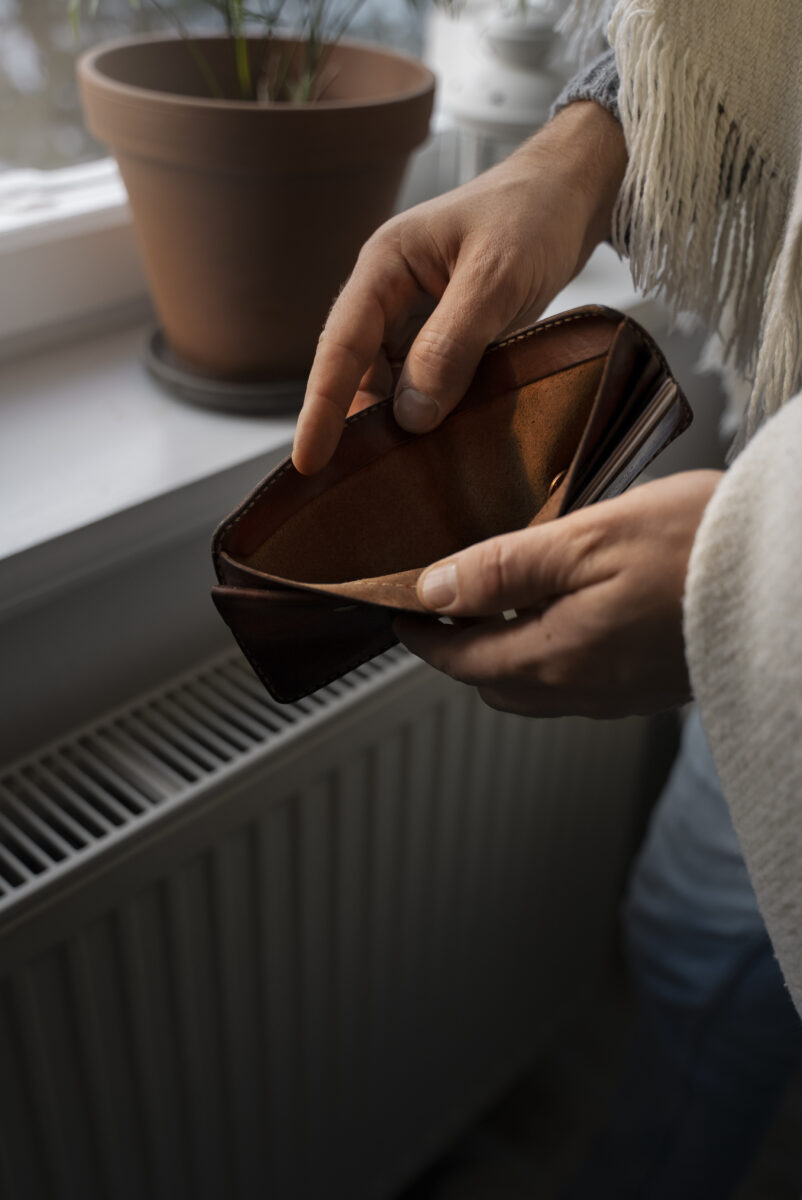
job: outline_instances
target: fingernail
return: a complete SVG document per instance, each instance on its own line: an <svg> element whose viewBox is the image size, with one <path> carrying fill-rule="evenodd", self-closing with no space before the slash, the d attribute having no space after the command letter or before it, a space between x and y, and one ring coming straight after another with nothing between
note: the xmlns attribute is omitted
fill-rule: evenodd
<svg viewBox="0 0 802 1200"><path fill-rule="evenodd" d="M420 587L422 601L426 606L436 610L446 608L452 604L456 598L457 592L457 568L456 563L450 562L430 568L421 578Z"/></svg>
<svg viewBox="0 0 802 1200"><path fill-rule="evenodd" d="M405 387L397 394L394 404L394 411L396 419L403 428L411 432L419 433L428 431L436 424L438 413L438 406L433 400L417 390L410 387Z"/></svg>

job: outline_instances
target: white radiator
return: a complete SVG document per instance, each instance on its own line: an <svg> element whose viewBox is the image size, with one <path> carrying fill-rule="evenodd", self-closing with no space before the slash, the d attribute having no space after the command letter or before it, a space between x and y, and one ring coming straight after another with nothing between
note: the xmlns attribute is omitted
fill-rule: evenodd
<svg viewBox="0 0 802 1200"><path fill-rule="evenodd" d="M386 1200L518 1074L594 986L610 955L619 887L639 816L639 770L646 723L532 722L486 710L471 691L439 677L397 649L297 705L274 706L238 655L227 654L6 771L0 783L0 1053L5 1079L0 1092L0 1196L13 1200Z"/></svg>

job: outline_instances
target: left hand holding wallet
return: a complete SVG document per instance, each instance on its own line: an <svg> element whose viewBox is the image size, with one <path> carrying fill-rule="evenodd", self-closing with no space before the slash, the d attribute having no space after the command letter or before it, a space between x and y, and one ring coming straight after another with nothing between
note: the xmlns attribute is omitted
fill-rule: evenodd
<svg viewBox="0 0 802 1200"><path fill-rule="evenodd" d="M535 717L578 715L607 718L649 713L683 704L691 697L682 626L682 598L690 552L701 517L722 475L715 471L692 471L646 483L621 496L568 514L564 518L483 541L426 570L418 582L418 594L427 608L446 615L456 623L447 625L405 614L394 622L395 633L413 652L452 677L477 687L484 702L497 709Z"/></svg>

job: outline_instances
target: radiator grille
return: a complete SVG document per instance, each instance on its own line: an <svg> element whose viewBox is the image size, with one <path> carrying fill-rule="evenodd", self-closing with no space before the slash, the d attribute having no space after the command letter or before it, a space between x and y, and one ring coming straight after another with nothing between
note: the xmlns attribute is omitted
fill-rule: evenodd
<svg viewBox="0 0 802 1200"><path fill-rule="evenodd" d="M396 650L296 706L276 707L233 654L215 660L16 765L3 779L0 941L0 1057L9 1084L0 1090L0 1196L34 1200L388 1200L509 1084L550 1037L556 1024L591 998L612 946L618 895L639 809L638 763L645 723L533 722L487 710L474 694Z"/></svg>
<svg viewBox="0 0 802 1200"><path fill-rule="evenodd" d="M238 652L229 652L63 740L12 766L0 776L0 914L19 896L71 862L108 843L171 802L179 801L203 784L214 784L232 768L273 746L307 734L312 725L345 702L362 698L365 691L411 665L406 650L396 647L304 700L283 706L273 702Z"/></svg>

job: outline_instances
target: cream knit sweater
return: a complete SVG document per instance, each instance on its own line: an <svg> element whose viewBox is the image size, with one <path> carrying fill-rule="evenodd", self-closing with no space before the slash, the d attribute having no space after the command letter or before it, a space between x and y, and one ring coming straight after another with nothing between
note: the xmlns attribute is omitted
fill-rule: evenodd
<svg viewBox="0 0 802 1200"><path fill-rule="evenodd" d="M767 928L797 1008L802 1013L802 617L802 398L800 394L766 423L727 472L706 511L694 544L686 583L685 612L686 645L693 686L723 788Z"/></svg>
<svg viewBox="0 0 802 1200"><path fill-rule="evenodd" d="M621 252L629 254L635 281L644 288L659 287L676 309L694 310L715 330L727 325L730 356L755 381L735 460L708 507L696 537L686 582L685 638L693 688L763 916L794 1001L802 1014L802 453L802 5L797 0L663 0L575 0L565 22L590 34L606 20L620 78L619 106L630 159L614 220L614 238Z"/></svg>

